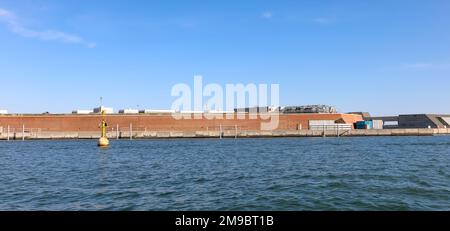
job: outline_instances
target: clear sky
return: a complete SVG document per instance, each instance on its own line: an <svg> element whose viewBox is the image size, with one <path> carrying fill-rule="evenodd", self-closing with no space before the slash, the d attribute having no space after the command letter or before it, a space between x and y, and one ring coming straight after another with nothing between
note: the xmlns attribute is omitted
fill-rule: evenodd
<svg viewBox="0 0 450 231"><path fill-rule="evenodd" d="M450 0L372 0L311 1L226 0L130 1L96 0L0 0L0 108L15 112L69 112L74 109L87 109L98 105L100 96L104 96L104 104L116 108L136 108L169 109L174 99L170 94L173 85L179 83L192 84L194 75L203 75L205 83L280 83L281 105L326 104L335 105L341 111L368 111L376 115L391 115L403 113L450 113Z"/></svg>

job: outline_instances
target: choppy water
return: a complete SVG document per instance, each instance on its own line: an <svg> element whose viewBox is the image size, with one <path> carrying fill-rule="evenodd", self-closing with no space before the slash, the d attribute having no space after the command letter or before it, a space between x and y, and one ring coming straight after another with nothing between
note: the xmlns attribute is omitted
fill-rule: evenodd
<svg viewBox="0 0 450 231"><path fill-rule="evenodd" d="M30 141L0 142L0 210L450 210L450 137L377 137L355 138L302 138L225 140L211 139L125 141L112 141L112 146L107 149L96 148L96 141Z"/></svg>

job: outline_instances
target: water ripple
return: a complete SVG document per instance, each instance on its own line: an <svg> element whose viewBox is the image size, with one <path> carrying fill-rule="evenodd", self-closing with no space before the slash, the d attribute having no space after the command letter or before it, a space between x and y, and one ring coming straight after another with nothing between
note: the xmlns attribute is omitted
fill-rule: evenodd
<svg viewBox="0 0 450 231"><path fill-rule="evenodd" d="M50 141L0 142L0 210L246 210L450 210L450 138L445 136L435 137L384 137L332 138L243 139L235 140L218 140L214 139L198 140L170 140L114 141L109 149L98 149L94 141Z"/></svg>

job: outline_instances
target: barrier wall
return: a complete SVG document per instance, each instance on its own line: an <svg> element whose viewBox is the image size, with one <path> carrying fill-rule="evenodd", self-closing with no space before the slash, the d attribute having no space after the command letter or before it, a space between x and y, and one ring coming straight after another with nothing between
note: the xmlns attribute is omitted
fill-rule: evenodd
<svg viewBox="0 0 450 231"><path fill-rule="evenodd" d="M149 115L125 115L115 114L106 116L106 120L109 126L108 131L118 130L125 131L133 130L136 131L205 131L236 130L236 126L240 130L261 130L261 123L268 123L271 119L262 119L262 115L253 115L245 114L243 119L239 118L237 114L231 114L232 119L227 119L224 114L222 119L208 119L203 116L207 115L200 115L201 119L184 119L178 120L173 118L171 114ZM102 119L101 115L16 115L14 116L0 116L0 126L5 130L9 125L10 131L21 132L24 127L26 131L57 132L80 132L99 131L99 125ZM346 123L351 124L362 119L361 115L343 114L280 114L278 126L276 130L297 130L308 129L308 120L341 120ZM276 119L274 114L272 120Z"/></svg>

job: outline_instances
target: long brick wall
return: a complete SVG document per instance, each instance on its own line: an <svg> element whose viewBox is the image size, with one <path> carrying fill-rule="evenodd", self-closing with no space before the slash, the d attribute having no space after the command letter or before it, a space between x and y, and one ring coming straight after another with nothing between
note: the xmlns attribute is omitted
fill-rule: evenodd
<svg viewBox="0 0 450 231"><path fill-rule="evenodd" d="M219 130L222 125L222 130L234 130L237 126L238 130L257 131L261 129L261 123L270 121L259 118L257 119L250 119L248 113L245 119L238 119L236 114L233 119L185 119L177 120L169 114L149 115L125 115L115 114L113 115L106 115L106 119L109 126L108 130L113 130L118 126L120 130L128 130L131 123L134 131L214 131ZM21 131L23 125L27 130L54 131L56 132L65 131L98 131L98 126L101 121L101 115L6 115L0 117L0 127L4 130L9 126L11 130ZM308 129L309 120L337 120L341 119L348 123L352 123L362 120L361 115L345 114L281 114L279 117L279 125L277 130L296 130L299 128Z"/></svg>

